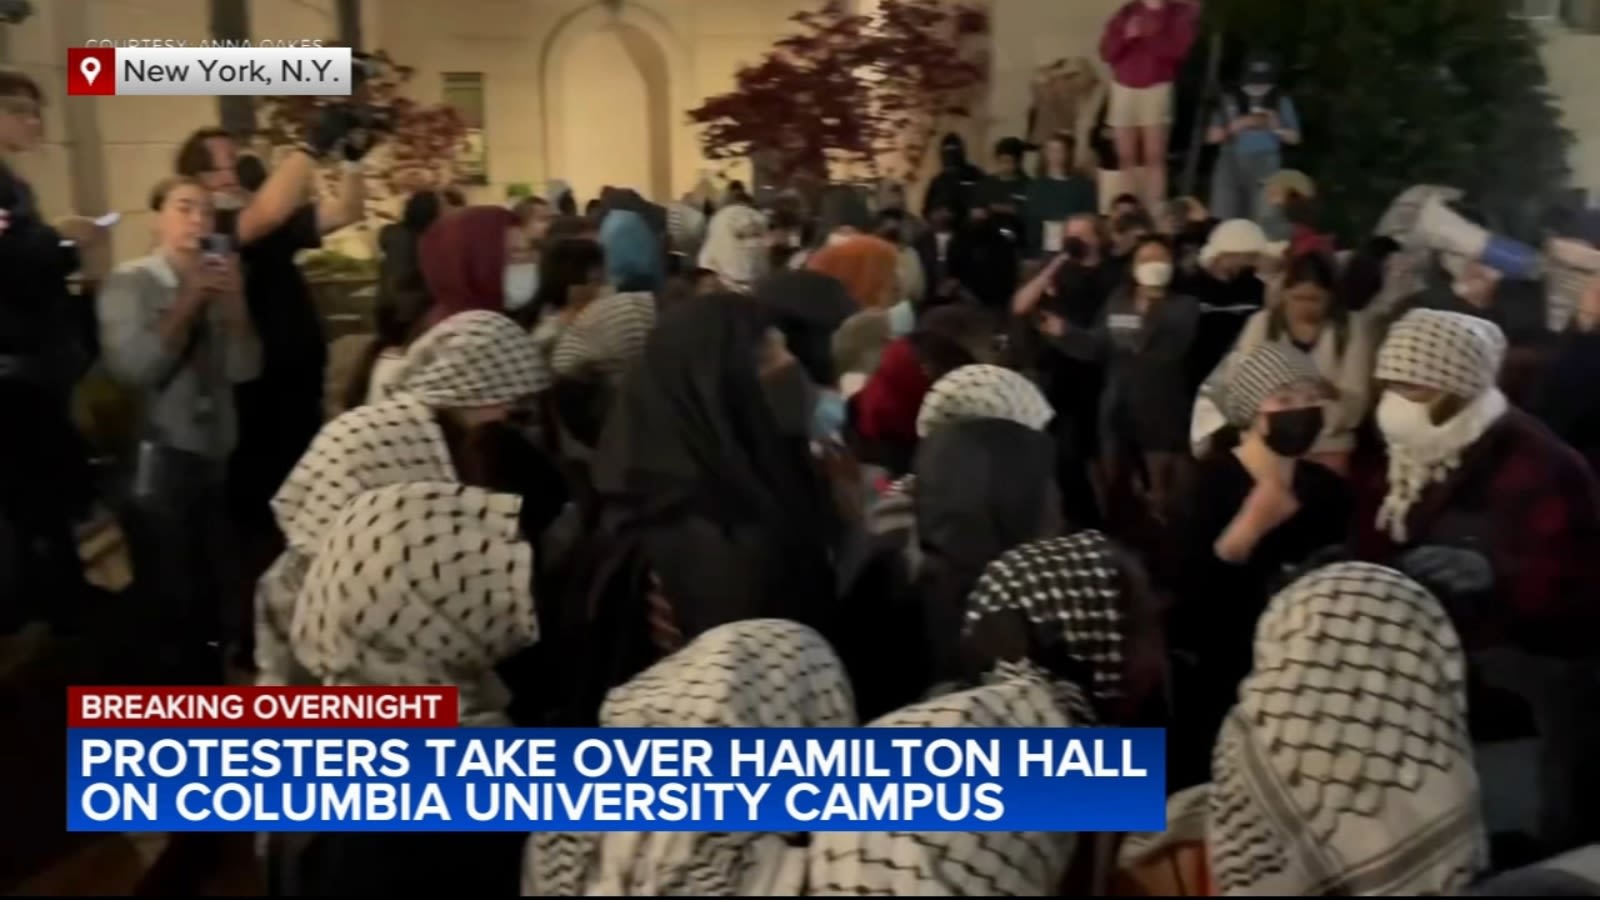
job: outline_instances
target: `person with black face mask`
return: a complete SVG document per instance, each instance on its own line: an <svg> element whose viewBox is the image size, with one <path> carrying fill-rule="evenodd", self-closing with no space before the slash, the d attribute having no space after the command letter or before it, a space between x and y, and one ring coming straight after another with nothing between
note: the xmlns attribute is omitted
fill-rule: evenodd
<svg viewBox="0 0 1600 900"><path fill-rule="evenodd" d="M940 148L941 170L930 183L925 196L923 217L932 222L935 209L948 210L955 226L964 223L975 204L975 197L978 185L984 173L968 160L964 140L956 133L949 133L942 139Z"/></svg>
<svg viewBox="0 0 1600 900"><path fill-rule="evenodd" d="M1241 680L1250 670L1255 623L1276 587L1280 573L1344 538L1351 511L1342 480L1332 471L1304 459L1322 433L1330 391L1312 358L1293 347L1275 343L1258 346L1232 367L1220 401L1236 442L1227 450L1215 445L1180 505L1167 577L1178 598L1170 631L1191 677L1176 679L1196 695L1177 701L1176 708L1189 710L1192 717L1181 721L1174 741L1179 748L1175 788L1205 780L1215 734Z"/></svg>

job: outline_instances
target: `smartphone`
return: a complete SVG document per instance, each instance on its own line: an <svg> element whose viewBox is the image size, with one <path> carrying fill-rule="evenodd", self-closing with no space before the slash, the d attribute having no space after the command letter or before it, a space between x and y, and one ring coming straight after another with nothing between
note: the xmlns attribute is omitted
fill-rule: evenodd
<svg viewBox="0 0 1600 900"><path fill-rule="evenodd" d="M230 235L223 233L213 233L203 237L201 243L202 254L208 261L219 262L232 253L232 240Z"/></svg>

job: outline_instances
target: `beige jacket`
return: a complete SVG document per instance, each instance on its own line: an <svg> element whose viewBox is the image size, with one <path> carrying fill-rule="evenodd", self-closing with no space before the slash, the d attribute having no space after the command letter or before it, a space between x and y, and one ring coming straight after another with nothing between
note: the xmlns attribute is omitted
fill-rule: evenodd
<svg viewBox="0 0 1600 900"><path fill-rule="evenodd" d="M1339 353L1334 329L1325 328L1310 353L1320 373L1338 392L1338 399L1329 407L1323 433L1312 449L1311 454L1348 452L1354 448L1356 431L1371 410L1373 402L1372 377L1376 344L1372 317L1364 311L1350 314L1344 352ZM1269 310L1263 310L1251 316L1229 353L1206 380L1198 395L1191 426L1191 443L1197 453L1203 452L1214 434L1226 424L1218 399L1227 382L1232 365L1267 340Z"/></svg>

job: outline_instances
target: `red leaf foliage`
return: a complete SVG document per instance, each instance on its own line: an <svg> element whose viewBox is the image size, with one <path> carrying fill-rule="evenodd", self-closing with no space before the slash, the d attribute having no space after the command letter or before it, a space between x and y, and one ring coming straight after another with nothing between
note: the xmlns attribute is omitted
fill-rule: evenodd
<svg viewBox="0 0 1600 900"><path fill-rule="evenodd" d="M455 109L441 104L422 104L404 95L404 87L414 76L414 68L396 63L386 52L380 51L369 54L373 70L357 97L343 98L280 96L257 98L258 135L279 147L299 143L318 109L326 104L349 101L363 103L392 121L393 128L368 155L368 192L375 209L383 209L382 200L421 189L446 186L456 180L456 160L467 134L466 123Z"/></svg>
<svg viewBox="0 0 1600 900"><path fill-rule="evenodd" d="M878 172L884 157L897 157L907 170L915 172L944 119L965 116L975 93L987 80L988 62L983 40L989 29L988 13L980 7L934 0L883 0L875 19L851 14L842 0L828 0L818 9L794 15L795 33L778 41L760 62L739 69L733 91L710 98L687 115L702 128L702 146L709 159L732 159L760 153L770 157L780 177L827 177L830 162L863 163Z"/></svg>

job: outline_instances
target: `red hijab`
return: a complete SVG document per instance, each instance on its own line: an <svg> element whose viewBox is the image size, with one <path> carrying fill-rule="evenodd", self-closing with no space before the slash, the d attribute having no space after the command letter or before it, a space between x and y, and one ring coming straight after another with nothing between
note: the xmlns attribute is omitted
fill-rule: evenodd
<svg viewBox="0 0 1600 900"><path fill-rule="evenodd" d="M864 438L876 441L916 442L917 438L916 421L923 398L931 387L931 382L909 337L901 338L889 344L882 353L878 367L856 398L857 429Z"/></svg>
<svg viewBox="0 0 1600 900"><path fill-rule="evenodd" d="M420 269L433 301L428 318L430 325L459 312L473 310L504 311L504 272L506 264L506 232L520 223L513 212L499 206L473 206L444 215L425 231L420 242Z"/></svg>

